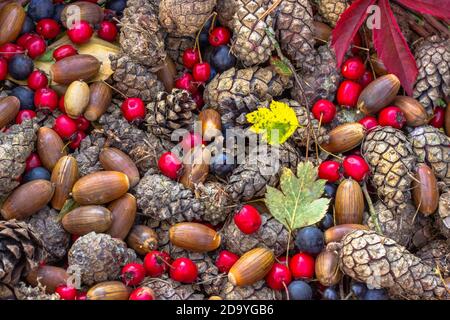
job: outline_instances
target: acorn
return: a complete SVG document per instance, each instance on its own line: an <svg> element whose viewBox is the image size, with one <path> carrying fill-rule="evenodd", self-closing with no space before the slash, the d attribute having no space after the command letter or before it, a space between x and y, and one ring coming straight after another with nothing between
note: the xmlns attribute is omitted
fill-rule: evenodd
<svg viewBox="0 0 450 320"><path fill-rule="evenodd" d="M18 98L14 96L10 96L0 99L0 128L2 128L8 125L14 121L20 109L20 102Z"/></svg>
<svg viewBox="0 0 450 320"><path fill-rule="evenodd" d="M329 132L329 142L321 145L322 148L328 152L333 154L342 153L350 150L354 148L360 144L364 138L365 134L365 130L364 126L359 123L348 123L340 125L336 127Z"/></svg>
<svg viewBox="0 0 450 320"><path fill-rule="evenodd" d="M78 166L77 162L75 158L71 156L64 156L59 159L54 168L52 172L51 178L51 182L55 184L55 191L51 203L52 207L57 210L61 210L65 202L69 197L71 191L74 184L78 178Z"/></svg>
<svg viewBox="0 0 450 320"><path fill-rule="evenodd" d="M38 281L44 287L47 293L54 293L56 288L60 285L68 283L69 276L65 269L60 267L45 265L40 265L39 267L33 270L26 275L26 280L30 285L34 287L38 286Z"/></svg>
<svg viewBox="0 0 450 320"><path fill-rule="evenodd" d="M324 233L324 239L326 244L333 242L340 242L345 235L356 230L369 230L368 226L360 224L340 224L327 229Z"/></svg>
<svg viewBox="0 0 450 320"><path fill-rule="evenodd" d="M70 117L75 119L82 115L89 103L90 91L89 87L86 82L77 80L72 82L68 87L65 93L64 98L64 107L67 115Z"/></svg>
<svg viewBox="0 0 450 320"><path fill-rule="evenodd" d="M156 73L158 80L160 80L163 84L166 91L167 92L171 92L174 87L174 79L176 78L177 74L176 67L172 60L169 56L166 56L165 63L161 65L157 72Z"/></svg>
<svg viewBox="0 0 450 320"><path fill-rule="evenodd" d="M435 175L431 168L424 164L419 164L419 165L416 171L415 178L412 183L412 194L414 203L416 207L423 214L427 216L432 214L436 211L439 204L439 192L438 183Z"/></svg>
<svg viewBox="0 0 450 320"><path fill-rule="evenodd" d="M26 13L22 6L19 3L13 2L4 6L0 11L0 46L9 42L14 42L20 34L23 25L26 17Z"/></svg>
<svg viewBox="0 0 450 320"><path fill-rule="evenodd" d="M6 220L14 219L21 220L30 216L46 206L46 205L52 198L54 191L54 184L47 180L39 179L37 180L33 180L18 187L7 197L0 211L2 216Z"/></svg>
<svg viewBox="0 0 450 320"><path fill-rule="evenodd" d="M331 36L332 30L332 28L326 24L322 22L317 21L313 21L313 28L314 36L315 38L321 40L318 45L322 45L324 43L328 42Z"/></svg>
<svg viewBox="0 0 450 320"><path fill-rule="evenodd" d="M447 105L445 112L445 119L444 128L447 135L448 136L450 137L450 101Z"/></svg>
<svg viewBox="0 0 450 320"><path fill-rule="evenodd" d="M315 273L316 277L320 283L324 286L331 286L335 285L339 283L342 277L342 273L339 268L339 257L338 252L324 249L316 258L315 263Z"/></svg>
<svg viewBox="0 0 450 320"><path fill-rule="evenodd" d="M101 233L109 229L112 223L112 215L110 211L106 208L102 206L92 205L87 206L83 206L76 208L64 215L62 220L62 224L65 230L70 233L81 236L89 233L94 232Z"/></svg>
<svg viewBox="0 0 450 320"><path fill-rule="evenodd" d="M216 110L212 109L206 109L201 111L199 115L198 119L201 123L202 133L202 137L207 141L211 141L213 137L222 136L222 129L221 116Z"/></svg>
<svg viewBox="0 0 450 320"><path fill-rule="evenodd" d="M184 222L173 225L169 230L169 238L172 243L173 244L184 249L196 252L207 252L215 250L220 246L221 242L221 236L213 229L200 223Z"/></svg>
<svg viewBox="0 0 450 320"><path fill-rule="evenodd" d="M244 286L251 285L264 278L268 273L274 264L275 258L273 251L266 248L254 248L241 256L237 262L233 265L228 274L228 281L235 286Z"/></svg>
<svg viewBox="0 0 450 320"><path fill-rule="evenodd" d="M133 225L136 215L137 207L136 199L132 194L126 193L125 195L114 201L109 204L108 209L111 213L112 217L112 223L110 227L106 232L114 238L118 238L124 240L128 234L130 230Z"/></svg>
<svg viewBox="0 0 450 320"><path fill-rule="evenodd" d="M362 224L363 219L364 207L364 202L362 190L358 182L352 179L344 179L339 185L336 193L335 204L335 220L337 225L344 224Z"/></svg>
<svg viewBox="0 0 450 320"><path fill-rule="evenodd" d="M127 192L129 188L129 181L127 176L123 173L115 171L99 171L87 175L78 180L73 187L72 196L77 203L83 205L101 205L110 202L119 198Z"/></svg>
<svg viewBox="0 0 450 320"><path fill-rule="evenodd" d="M79 54L64 58L56 62L51 66L50 70L50 74L52 81L61 84L69 85L74 81L80 80L87 81L95 77L100 69L100 61L95 57L91 55L85 54Z"/></svg>
<svg viewBox="0 0 450 320"><path fill-rule="evenodd" d="M41 127L38 131L37 136L37 151L42 163L44 167L50 171L52 171L59 159L67 154L67 152L62 139L53 129L45 127Z"/></svg>
<svg viewBox="0 0 450 320"><path fill-rule="evenodd" d="M428 123L428 115L425 108L420 102L413 98L408 96L397 96L394 101L393 104L399 108L404 114L406 119L406 123L408 126L415 127L424 125Z"/></svg>
<svg viewBox="0 0 450 320"><path fill-rule="evenodd" d="M106 147L100 152L99 156L99 160L102 166L105 170L122 172L128 176L130 187L131 188L138 184L140 179L139 172L133 160L126 154L119 149L110 147Z"/></svg>
<svg viewBox="0 0 450 320"><path fill-rule="evenodd" d="M211 155L210 149L199 146L192 149L187 153L183 159L183 173L179 181L187 188L193 189L196 185L205 181L208 175L209 171L209 166Z"/></svg>
<svg viewBox="0 0 450 320"><path fill-rule="evenodd" d="M375 73L377 77L380 77L388 74L387 68L386 67L382 61L378 57L376 53L375 53L370 56L371 64Z"/></svg>
<svg viewBox="0 0 450 320"><path fill-rule="evenodd" d="M149 227L144 225L135 225L131 230L127 238L127 242L128 246L136 251L139 255L144 255L153 250L157 249L158 243L158 237L155 231Z"/></svg>
<svg viewBox="0 0 450 320"><path fill-rule="evenodd" d="M66 5L61 13L61 22L65 27L69 29L68 22L73 24L76 20L72 18L76 14L78 21L83 20L93 25L97 25L102 22L104 17L103 10L98 4L85 1L78 1L70 4Z"/></svg>
<svg viewBox="0 0 450 320"><path fill-rule="evenodd" d="M105 282L99 283L89 289L87 293L87 300L128 300L130 292L128 288L122 282L118 281L109 281Z"/></svg>
<svg viewBox="0 0 450 320"><path fill-rule="evenodd" d="M224 299L219 296L211 296L207 299L210 300L222 300Z"/></svg>
<svg viewBox="0 0 450 320"><path fill-rule="evenodd" d="M364 88L359 97L357 104L358 109L367 115L376 113L393 102L397 95L400 88L400 80L393 74L388 74L378 78L370 83L366 88Z"/></svg>
<svg viewBox="0 0 450 320"><path fill-rule="evenodd" d="M89 88L90 95L89 96L89 102L84 112L84 116L87 120L92 121L96 121L104 114L111 103L112 97L112 89L107 84L102 81L98 81L91 84Z"/></svg>

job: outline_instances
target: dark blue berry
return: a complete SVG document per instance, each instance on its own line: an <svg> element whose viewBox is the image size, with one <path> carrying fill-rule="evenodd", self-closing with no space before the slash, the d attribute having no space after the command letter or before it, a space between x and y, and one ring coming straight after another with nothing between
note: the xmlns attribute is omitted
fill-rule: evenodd
<svg viewBox="0 0 450 320"><path fill-rule="evenodd" d="M334 219L332 214L328 213L322 219L319 224L319 226L322 230L326 230L334 226Z"/></svg>
<svg viewBox="0 0 450 320"><path fill-rule="evenodd" d="M329 198L333 198L335 197L337 188L335 184L330 183L326 183L324 189L324 193L325 197Z"/></svg>
<svg viewBox="0 0 450 320"><path fill-rule="evenodd" d="M309 284L303 281L292 281L288 287L288 291L290 300L311 300L313 295L312 289L311 288Z"/></svg>
<svg viewBox="0 0 450 320"><path fill-rule="evenodd" d="M236 59L234 55L230 52L230 48L225 45L221 45L223 46L216 47L212 56L211 60L211 64L217 71L217 72L221 73L235 66L236 62Z"/></svg>
<svg viewBox="0 0 450 320"><path fill-rule="evenodd" d="M33 60L26 55L22 54L18 54L11 58L11 59L8 64L8 70L11 77L17 80L26 80L33 70L34 69L34 65Z"/></svg>
<svg viewBox="0 0 450 320"><path fill-rule="evenodd" d="M236 166L235 162L233 157L227 153L223 153L216 155L212 158L210 166L211 173L215 174L221 177L225 177L226 176L232 172Z"/></svg>
<svg viewBox="0 0 450 320"><path fill-rule="evenodd" d="M203 60L207 62L213 67L211 64L212 60L212 57L214 53L215 48L211 46L207 46L203 51L202 54Z"/></svg>
<svg viewBox="0 0 450 320"><path fill-rule="evenodd" d="M217 72L215 68L211 67L210 77L208 81L206 82L210 82L213 78L214 80L214 78L217 74Z"/></svg>
<svg viewBox="0 0 450 320"><path fill-rule="evenodd" d="M363 283L357 282L352 282L350 288L351 292L358 298L362 298L365 294L367 290L367 286Z"/></svg>
<svg viewBox="0 0 450 320"><path fill-rule="evenodd" d="M18 86L11 90L11 95L16 97L19 99L20 103L20 109L23 110L34 110L34 91L27 87L23 86Z"/></svg>
<svg viewBox="0 0 450 320"><path fill-rule="evenodd" d="M300 229L297 233L295 241L295 244L299 251L309 253L307 254L316 255L320 253L324 247L324 239L323 232L318 228L314 226L311 226Z"/></svg>
<svg viewBox="0 0 450 320"><path fill-rule="evenodd" d="M47 18L52 18L52 17L54 13L54 5L52 1L53 0L31 0L29 4L27 12L30 17L36 22L42 19Z"/></svg>
<svg viewBox="0 0 450 320"><path fill-rule="evenodd" d="M35 25L32 19L27 15L26 14L25 20L22 26L21 34L30 33L35 30Z"/></svg>
<svg viewBox="0 0 450 320"><path fill-rule="evenodd" d="M56 4L55 7L54 13L52 18L56 21L61 24L61 16L62 12L64 9L66 5L62 3L58 4Z"/></svg>
<svg viewBox="0 0 450 320"><path fill-rule="evenodd" d="M325 289L323 293L323 299L326 300L339 300L339 298L338 294L335 289L329 287Z"/></svg>
<svg viewBox="0 0 450 320"><path fill-rule="evenodd" d="M23 176L22 182L24 183L32 181L41 179L48 180L50 181L51 175L49 171L43 167L36 167L29 171L25 174Z"/></svg>
<svg viewBox="0 0 450 320"><path fill-rule="evenodd" d="M384 289L368 289L363 297L363 300L389 300L389 297L386 290Z"/></svg>
<svg viewBox="0 0 450 320"><path fill-rule="evenodd" d="M127 2L126 0L112 0L107 2L106 7L107 9L115 11L118 15L122 14L122 13L126 6Z"/></svg>
<svg viewBox="0 0 450 320"><path fill-rule="evenodd" d="M209 44L209 36L208 32L202 32L199 37L199 40L200 48L207 48Z"/></svg>

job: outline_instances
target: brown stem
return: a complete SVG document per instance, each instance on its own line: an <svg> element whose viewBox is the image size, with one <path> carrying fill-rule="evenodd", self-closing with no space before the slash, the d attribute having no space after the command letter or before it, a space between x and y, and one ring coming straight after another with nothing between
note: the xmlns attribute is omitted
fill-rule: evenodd
<svg viewBox="0 0 450 320"><path fill-rule="evenodd" d="M363 193L366 199L367 204L368 204L370 216L370 220L371 218L374 224L375 223L377 230L381 236L383 234L380 226L378 222L377 214L373 205L373 203L370 197L370 195L367 189L367 187L366 182L364 182L362 187Z"/></svg>

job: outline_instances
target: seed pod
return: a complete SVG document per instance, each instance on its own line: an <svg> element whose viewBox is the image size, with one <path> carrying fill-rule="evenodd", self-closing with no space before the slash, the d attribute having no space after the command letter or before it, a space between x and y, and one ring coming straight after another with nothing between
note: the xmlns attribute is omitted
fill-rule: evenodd
<svg viewBox="0 0 450 320"><path fill-rule="evenodd" d="M77 54L79 55L70 56L62 59L56 62L51 66L50 73L52 81L53 81L59 84L63 84L68 85L74 81L80 80L87 81L95 77L100 69L100 61L92 55L84 54Z"/></svg>
<svg viewBox="0 0 450 320"><path fill-rule="evenodd" d="M208 175L209 171L209 167L210 159L211 155L209 149L201 147L196 147L187 153L183 160L183 173L180 179L180 183L181 183L187 188L194 188L196 184L203 183L206 179Z"/></svg>
<svg viewBox="0 0 450 320"><path fill-rule="evenodd" d="M64 156L57 162L52 172L51 178L51 182L55 184L55 191L53 197L51 201L52 207L57 210L61 210L65 202L68 198L74 184L78 178L78 166L77 162L75 158L71 156Z"/></svg>
<svg viewBox="0 0 450 320"><path fill-rule="evenodd" d="M235 286L244 286L251 285L264 278L273 266L275 259L274 253L270 250L265 248L255 248L242 255L237 262L233 265L228 274L228 280Z"/></svg>
<svg viewBox="0 0 450 320"><path fill-rule="evenodd" d="M201 122L202 128L202 137L207 141L211 141L215 137L222 135L222 129L221 116L216 110L212 109L206 109L201 111L198 118Z"/></svg>
<svg viewBox="0 0 450 320"><path fill-rule="evenodd" d="M357 105L359 110L366 114L374 114L376 113L393 102L397 95L400 88L400 80L393 74L388 74L379 78L378 78L369 84L361 93L358 100Z"/></svg>
<svg viewBox="0 0 450 320"><path fill-rule="evenodd" d="M101 81L97 81L90 85L90 90L89 102L84 113L84 117L90 121L95 121L101 117L104 114L111 103L112 97L112 89L108 85Z"/></svg>
<svg viewBox="0 0 450 320"><path fill-rule="evenodd" d="M89 289L87 293L87 300L128 300L130 294L129 290L122 282L118 281L107 281L109 282L104 282L97 284Z"/></svg>
<svg viewBox="0 0 450 320"><path fill-rule="evenodd" d="M415 178L412 183L412 192L414 203L416 207L422 213L427 216L433 214L437 209L439 202L439 192L437 180L435 175L433 171L425 164L420 164L416 171Z"/></svg>
<svg viewBox="0 0 450 320"><path fill-rule="evenodd" d="M166 92L171 92L174 87L174 80L176 77L177 73L175 65L172 60L168 55L165 60L165 63L160 67L156 73L158 80L160 80L163 84Z"/></svg>
<svg viewBox="0 0 450 320"><path fill-rule="evenodd" d="M91 232L101 233L109 229L112 223L112 217L111 213L107 208L100 206L91 205L89 206L83 206L76 208L65 215L62 220L62 224L65 230L69 233L82 236Z"/></svg>
<svg viewBox="0 0 450 320"><path fill-rule="evenodd" d="M331 36L332 31L331 27L324 23L317 21L313 21L313 25L314 37L321 40L325 42L328 42Z"/></svg>
<svg viewBox="0 0 450 320"><path fill-rule="evenodd" d="M112 223L110 228L105 232L110 235L111 237L116 238L123 240L125 239L134 223L137 208L136 199L132 194L126 193L125 195L118 199L112 202L108 207L111 212L112 218Z"/></svg>
<svg viewBox="0 0 450 320"><path fill-rule="evenodd" d="M136 251L139 255L144 255L151 251L156 249L158 245L158 239L157 235L155 231L149 227L144 225L135 225L130 232L127 238L127 242L128 246Z"/></svg>
<svg viewBox="0 0 450 320"><path fill-rule="evenodd" d="M76 13L77 15L77 19L86 21L92 25L96 25L100 23L103 19L103 10L100 6L95 3L93 3L86 1L78 1L73 3L66 5L61 13L61 21L65 28L70 28L67 23L74 23L73 19L68 19Z"/></svg>
<svg viewBox="0 0 450 320"><path fill-rule="evenodd" d="M183 222L172 226L169 230L169 236L170 240L174 245L182 248L188 250L196 252L207 252L215 250L220 246L221 242L221 236L213 229L202 224L198 223L187 222Z"/></svg>
<svg viewBox="0 0 450 320"><path fill-rule="evenodd" d="M54 293L56 288L60 285L67 283L69 276L64 268L46 265L43 265L32 271L27 275L26 280L31 286L36 287L38 284L38 280L41 285L45 287L45 291L48 293Z"/></svg>
<svg viewBox="0 0 450 320"><path fill-rule="evenodd" d="M26 14L22 6L18 3L13 2L4 6L0 11L0 45L10 42L14 42L20 34L23 24L25 20Z"/></svg>
<svg viewBox="0 0 450 320"><path fill-rule="evenodd" d="M341 278L342 278L342 274L339 268L339 256L337 252L329 250L324 250L316 257L315 264L315 271L316 277L321 284L325 286L332 286L340 282Z"/></svg>
<svg viewBox="0 0 450 320"><path fill-rule="evenodd" d="M426 110L422 104L414 98L407 96L397 96L393 104L402 110L405 116L407 125L414 127L424 125L428 123L428 116Z"/></svg>
<svg viewBox="0 0 450 320"><path fill-rule="evenodd" d="M450 137L450 101L447 105L445 112L445 121L444 126L446 134Z"/></svg>
<svg viewBox="0 0 450 320"><path fill-rule="evenodd" d="M380 77L388 74L387 68L386 67L383 62L379 59L376 53L375 53L370 56L371 64L373 67L373 69L377 77Z"/></svg>
<svg viewBox="0 0 450 320"><path fill-rule="evenodd" d="M129 181L127 176L121 172L113 171L102 171L96 172L87 175L78 180L73 187L72 194L73 197L76 202L82 205L104 204L110 202L119 198L127 192L129 188Z"/></svg>
<svg viewBox="0 0 450 320"><path fill-rule="evenodd" d="M90 91L89 87L86 82L80 81L73 81L68 87L64 96L64 107L67 115L75 119L82 115L89 103Z"/></svg>
<svg viewBox="0 0 450 320"><path fill-rule="evenodd" d="M322 148L328 152L333 154L345 152L350 150L354 148L360 144L364 138L365 132L364 126L358 123L347 123L338 126L329 132L329 142L321 145Z"/></svg>
<svg viewBox="0 0 450 320"><path fill-rule="evenodd" d="M327 244L333 242L340 242L343 237L347 234L356 230L369 230L368 226L360 224L342 224L331 227L324 232L324 237L326 245Z"/></svg>
<svg viewBox="0 0 450 320"><path fill-rule="evenodd" d="M20 109L20 102L18 98L14 96L9 96L2 99L0 99L0 128L2 128L13 122L18 113Z"/></svg>
<svg viewBox="0 0 450 320"><path fill-rule="evenodd" d="M49 181L40 179L38 180L34 180L19 186L10 194L3 204L1 211L2 217L6 220L14 219L21 220L27 218L41 209L51 200L54 192L54 185Z"/></svg>
<svg viewBox="0 0 450 320"><path fill-rule="evenodd" d="M335 218L336 224L362 224L363 218L364 206L364 202L362 190L358 182L354 180L350 179L344 179L340 184L338 188L336 193L335 204Z"/></svg>
<svg viewBox="0 0 450 320"><path fill-rule="evenodd" d="M140 178L138 169L132 159L126 154L120 150L116 148L104 148L99 155L99 160L102 166L105 170L122 172L127 175L130 183L130 188L131 188L138 184Z"/></svg>
<svg viewBox="0 0 450 320"><path fill-rule="evenodd" d="M37 151L42 163L44 167L50 171L52 171L59 159L67 154L63 141L57 133L52 129L46 127L42 127L38 130L37 139Z"/></svg>

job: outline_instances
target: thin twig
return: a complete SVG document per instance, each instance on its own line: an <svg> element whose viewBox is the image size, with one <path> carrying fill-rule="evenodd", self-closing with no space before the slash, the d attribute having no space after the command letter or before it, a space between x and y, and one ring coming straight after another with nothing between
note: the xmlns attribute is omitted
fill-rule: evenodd
<svg viewBox="0 0 450 320"><path fill-rule="evenodd" d="M258 20L258 22L262 20L274 11L282 1L283 0L276 0L263 14Z"/></svg>
<svg viewBox="0 0 450 320"><path fill-rule="evenodd" d="M369 208L370 218L375 225L378 233L381 235L383 235L383 233L379 224L377 214L373 205L373 203L370 197L370 195L367 189L366 181L365 183L364 181L362 188L367 203Z"/></svg>

